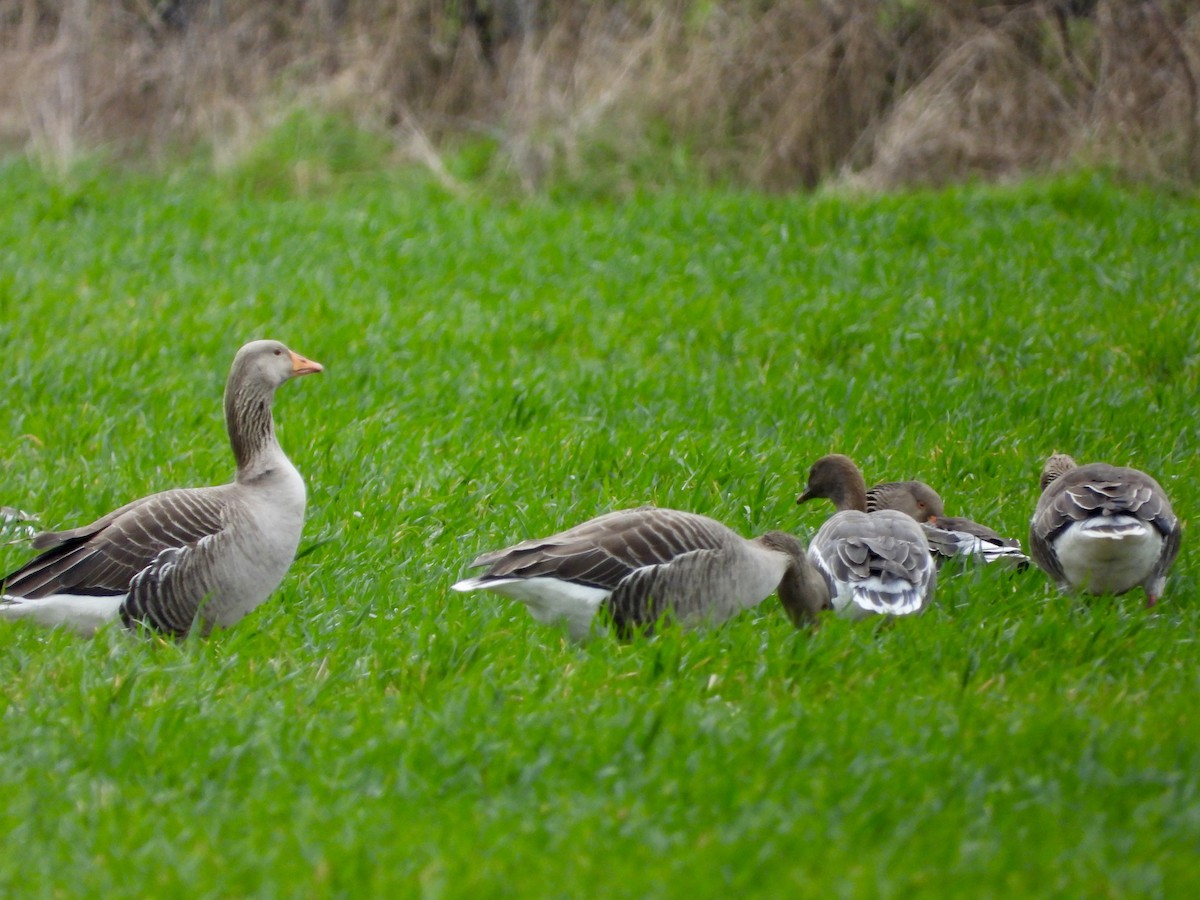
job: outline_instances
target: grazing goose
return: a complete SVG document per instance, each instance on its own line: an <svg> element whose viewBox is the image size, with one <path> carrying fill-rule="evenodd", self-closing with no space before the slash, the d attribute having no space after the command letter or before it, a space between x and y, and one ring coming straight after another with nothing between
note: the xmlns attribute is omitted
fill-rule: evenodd
<svg viewBox="0 0 1200 900"><path fill-rule="evenodd" d="M681 511L647 506L611 512L549 537L528 540L505 549L484 553L473 560L469 567L487 566L485 573L453 584L457 591L487 589L523 602L535 620L544 623L565 622L572 638L580 641L590 633L597 611L603 607L621 636L641 627L650 626L668 612L685 624L720 623L777 591L787 613L797 627L814 623L819 610L830 607L824 583L808 563L802 544L793 536L775 530L749 541L714 519Z"/></svg>
<svg viewBox="0 0 1200 900"><path fill-rule="evenodd" d="M945 516L941 497L927 484L918 480L875 485L867 491L867 512L891 509L905 513L921 524L935 560L939 567L948 559L967 558L986 562L1007 561L1023 568L1029 564L1029 559L1021 550L1019 540L1004 538L993 529L967 518Z"/></svg>
<svg viewBox="0 0 1200 900"><path fill-rule="evenodd" d="M118 618L128 627L140 622L155 630L176 635L186 634L197 620L204 631L233 624L261 603L279 584L294 558L301 534L306 496L303 480L276 440L271 410L276 388L293 377L322 371L321 365L299 356L277 341L259 340L244 345L235 356L225 391L224 406L227 428L237 466L234 482L220 486L171 490L136 500L83 527L37 535L32 544L42 554L0 580L0 618L27 618L49 626L65 625L85 635L107 622Z"/></svg>
<svg viewBox="0 0 1200 900"><path fill-rule="evenodd" d="M1163 489L1152 477L1136 469L1099 463L1078 466L1070 456L1057 454L1047 459L1040 478L1041 495L1031 522L1030 543L1033 560L1065 590L1075 588L1091 594L1123 594L1139 584L1146 593L1148 607L1155 605L1165 586L1167 572L1179 551L1182 528Z"/></svg>
<svg viewBox="0 0 1200 900"><path fill-rule="evenodd" d="M936 584L936 568L920 525L910 516L896 510L882 509L868 513L865 481L858 467L846 456L834 453L818 460L812 465L804 492L796 499L799 504L818 497L830 499L838 511L823 524L809 545L809 559L826 582L835 610L844 617L861 618L873 613L899 615L920 612L930 600Z"/></svg>

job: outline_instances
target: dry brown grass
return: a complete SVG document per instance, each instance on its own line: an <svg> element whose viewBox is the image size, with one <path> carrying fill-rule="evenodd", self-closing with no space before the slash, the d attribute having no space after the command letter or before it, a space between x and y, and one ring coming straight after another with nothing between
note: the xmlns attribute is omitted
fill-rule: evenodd
<svg viewBox="0 0 1200 900"><path fill-rule="evenodd" d="M818 0L771 3L624 2L552 3L547 0L92 0L0 0L0 142L59 166L96 149L119 157L169 159L194 145L206 146L218 167L238 162L290 109L309 108L345 116L360 127L392 137L398 153L426 164L448 184L455 184L440 155L465 137L486 135L498 148L494 164L532 192L557 176L587 177L598 145L606 165L620 167L682 145L702 171L727 180L775 189L810 187L832 180L880 188L974 177L1000 178L1076 164L1114 166L1136 177L1194 183L1200 176L1200 12L1187 0L1039 0L980 3L963 0Z"/></svg>

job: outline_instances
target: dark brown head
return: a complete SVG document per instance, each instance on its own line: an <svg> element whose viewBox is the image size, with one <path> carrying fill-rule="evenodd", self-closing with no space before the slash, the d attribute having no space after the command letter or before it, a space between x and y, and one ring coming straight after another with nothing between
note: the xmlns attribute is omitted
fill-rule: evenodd
<svg viewBox="0 0 1200 900"><path fill-rule="evenodd" d="M935 490L929 485L920 481L908 481L877 484L867 491L867 511L889 509L901 512L922 523L935 521L944 515L943 502Z"/></svg>
<svg viewBox="0 0 1200 900"><path fill-rule="evenodd" d="M1042 469L1039 481L1039 487L1042 492L1055 480L1078 466L1075 460L1067 454L1054 454L1048 458Z"/></svg>
<svg viewBox="0 0 1200 900"><path fill-rule="evenodd" d="M818 459L810 469L806 487L797 499L797 503L803 503L814 498L825 498L831 500L839 511L849 509L866 511L866 485L860 470L849 457L839 454L831 454Z"/></svg>

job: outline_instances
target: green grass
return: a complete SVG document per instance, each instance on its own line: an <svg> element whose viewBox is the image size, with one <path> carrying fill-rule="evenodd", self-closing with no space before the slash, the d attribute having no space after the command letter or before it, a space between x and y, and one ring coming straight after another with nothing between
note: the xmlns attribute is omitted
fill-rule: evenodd
<svg viewBox="0 0 1200 900"><path fill-rule="evenodd" d="M774 599L719 629L575 646L504 598L448 591L472 554L644 501L713 515L747 535L778 526L809 536L830 510L793 502L809 463L830 450L853 454L870 479L921 477L939 488L951 511L1025 538L1042 460L1054 449L1155 473L1186 521L1197 504L1200 206L1191 198L1126 190L1096 177L867 199L668 192L612 202L574 198L512 204L451 197L412 178L348 175L305 197L274 183L80 172L61 182L14 163L0 169L0 344L5 372L0 502L38 513L45 528L77 525L154 489L227 480L232 467L220 416L220 393L233 352L247 338L274 336L327 366L326 374L284 386L275 409L282 442L310 485L310 513L300 557L275 597L232 631L173 645L105 630L93 642L11 623L0 629L1 892L24 896L607 896L1192 895L1200 842L1199 581L1189 530L1163 605L1147 614L1140 595L1084 601L1057 596L1039 571L946 573L934 609L890 627L830 620L814 634L794 632ZM19 565L28 549L1 546L0 566Z"/></svg>

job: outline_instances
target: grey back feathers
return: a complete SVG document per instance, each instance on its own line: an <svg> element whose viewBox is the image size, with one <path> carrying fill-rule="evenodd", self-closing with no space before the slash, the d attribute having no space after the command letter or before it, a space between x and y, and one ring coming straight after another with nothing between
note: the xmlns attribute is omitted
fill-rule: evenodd
<svg viewBox="0 0 1200 900"><path fill-rule="evenodd" d="M566 622L574 638L588 635L596 612L603 609L620 634L646 628L668 614L686 624L718 623L778 591L790 617L798 624L810 622L827 603L820 581L808 576L803 546L793 537L777 531L749 541L712 518L675 510L646 506L608 513L567 530L478 556L469 566L487 568L481 575L455 583L455 590L487 589L524 601L536 619L545 622Z"/></svg>
<svg viewBox="0 0 1200 900"><path fill-rule="evenodd" d="M942 499L929 485L919 481L881 483L867 490L867 511L890 509L905 513L921 524L931 551L939 566L949 559L970 559L985 562L1005 561L1025 568L1030 560L1022 551L1018 540L1005 538L991 528L964 517L945 517Z"/></svg>
<svg viewBox="0 0 1200 900"><path fill-rule="evenodd" d="M820 497L832 500L838 511L821 526L809 546L809 559L826 582L834 608L842 615L857 618L875 613L902 615L921 611L931 600L936 584L936 568L920 525L909 515L886 508L867 513L867 493L862 474L852 460L838 453L818 459L810 469L808 482L797 503Z"/></svg>
<svg viewBox="0 0 1200 900"><path fill-rule="evenodd" d="M1153 605L1164 590L1167 574L1179 551L1182 528L1163 489L1154 478L1136 469L1099 463L1077 466L1072 458L1058 453L1047 460L1038 483L1043 488L1030 525L1030 546L1034 561L1064 589L1077 589L1092 593L1123 593L1139 585L1146 591L1148 605Z"/></svg>
<svg viewBox="0 0 1200 900"><path fill-rule="evenodd" d="M944 516L922 525L931 550L939 566L950 559L968 559L986 563L1001 562L1009 563L1020 569L1028 568L1030 559L1022 550L1018 539L1004 537L989 527L963 517L948 517Z"/></svg>
<svg viewBox="0 0 1200 900"><path fill-rule="evenodd" d="M235 358L226 389L226 424L237 464L236 481L220 486L166 491L134 501L82 527L37 535L32 544L42 554L0 580L3 590L0 617L33 619L47 623L75 625L82 631L94 629L98 618L118 617L127 625L141 622L158 631L183 635L198 621L204 629L232 624L260 603L277 587L293 560L301 534L305 505L305 484L275 439L271 409L276 388L294 376L323 371L321 366L295 354L277 341L254 341L241 348ZM97 608L112 612L98 617Z"/></svg>

